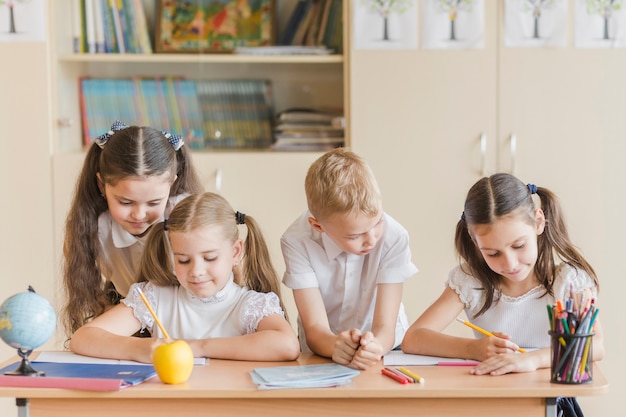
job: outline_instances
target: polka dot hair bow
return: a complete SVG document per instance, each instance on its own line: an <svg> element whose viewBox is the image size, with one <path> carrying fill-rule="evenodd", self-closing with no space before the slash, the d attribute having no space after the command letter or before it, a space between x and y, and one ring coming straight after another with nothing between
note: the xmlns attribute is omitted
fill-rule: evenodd
<svg viewBox="0 0 626 417"><path fill-rule="evenodd" d="M115 133L128 127L127 125L117 119L112 125L110 130L104 134L99 136L95 139L95 143L102 149L108 141L113 135Z"/></svg>
<svg viewBox="0 0 626 417"><path fill-rule="evenodd" d="M178 151L184 144L184 142L181 135L174 135L166 130L162 130L161 132L166 138L170 144L171 144L175 151Z"/></svg>

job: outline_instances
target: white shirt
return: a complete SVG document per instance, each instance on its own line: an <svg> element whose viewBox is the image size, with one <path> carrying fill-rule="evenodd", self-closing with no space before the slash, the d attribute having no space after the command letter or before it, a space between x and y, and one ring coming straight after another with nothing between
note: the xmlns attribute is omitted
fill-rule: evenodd
<svg viewBox="0 0 626 417"><path fill-rule="evenodd" d="M132 283L136 283L147 234L140 238L129 233L113 220L108 210L100 215L98 221L98 230L101 252L98 260L103 278L112 282L116 289L122 296L126 296ZM189 194L184 194L169 198L164 214L159 221L163 221L165 217L169 215L175 205Z"/></svg>
<svg viewBox="0 0 626 417"><path fill-rule="evenodd" d="M570 283L575 294L587 289L591 289L593 298L597 297L597 290L591 277L586 273L566 263L558 265L553 287L553 296L546 294L545 288L541 285L533 288L525 294L518 297L509 297L497 291L493 300L498 300L483 314L476 318L472 318L481 308L484 302L484 293L481 289L482 285L477 279L464 273L459 266L450 271L446 285L456 291L465 306L465 311L469 321L478 326L488 331L498 331L506 333L511 336L511 340L521 347L530 348L543 348L551 346L549 333L550 325L547 306L556 304L556 300L564 301L570 297ZM484 337L480 333L474 332L477 338Z"/></svg>
<svg viewBox="0 0 626 417"><path fill-rule="evenodd" d="M311 227L307 219L312 215L307 210L288 228L281 238L281 247L286 266L283 282L286 286L294 290L309 288L319 288L325 307L331 331L336 334L356 327L362 332L371 331L378 284L402 283L419 271L412 262L408 234L401 225L388 215L384 213L384 231L377 245L369 254L362 256L346 253L325 233L320 233ZM395 336L395 346L400 344L408 327L408 320L402 302L399 308ZM299 317L299 336L302 351L309 351L301 322Z"/></svg>
<svg viewBox="0 0 626 417"><path fill-rule="evenodd" d="M274 314L284 315L277 295L273 293L260 293L234 284L232 275L226 286L212 297L205 299L198 298L183 287L177 286L160 287L148 282L134 283L127 297L121 301L133 309L135 317L141 322L142 329L146 328L150 331L153 338L164 338L161 330L155 323L151 314L140 297L134 290L136 286L140 287L170 337L176 339L203 339L221 337L233 337L256 332L259 323L264 317Z"/></svg>

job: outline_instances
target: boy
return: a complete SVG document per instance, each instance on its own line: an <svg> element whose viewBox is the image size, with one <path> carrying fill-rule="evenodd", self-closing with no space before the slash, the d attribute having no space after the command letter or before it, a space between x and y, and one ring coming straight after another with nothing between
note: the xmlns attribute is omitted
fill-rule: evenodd
<svg viewBox="0 0 626 417"><path fill-rule="evenodd" d="M377 363L384 354L400 344L409 324L402 303L403 283L418 271L412 262L407 231L383 211L380 192L375 177L366 162L356 154L343 148L337 148L326 153L311 165L306 175L305 186L308 208L287 230L281 238L281 247L286 266L283 283L292 290L299 315L298 322L301 349L326 357L330 357L337 363L364 370Z"/></svg>

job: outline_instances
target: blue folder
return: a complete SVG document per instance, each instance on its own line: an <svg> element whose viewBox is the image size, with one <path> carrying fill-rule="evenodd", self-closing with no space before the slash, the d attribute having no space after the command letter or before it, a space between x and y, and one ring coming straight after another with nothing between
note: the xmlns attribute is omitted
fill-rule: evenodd
<svg viewBox="0 0 626 417"><path fill-rule="evenodd" d="M15 371L19 366L21 362L17 362L0 369L0 386L55 388L75 389L105 391L112 391L139 384L155 376L156 372L152 365L104 364L42 362L31 362L32 367L37 371L43 371L46 375L38 376L5 375L5 372Z"/></svg>

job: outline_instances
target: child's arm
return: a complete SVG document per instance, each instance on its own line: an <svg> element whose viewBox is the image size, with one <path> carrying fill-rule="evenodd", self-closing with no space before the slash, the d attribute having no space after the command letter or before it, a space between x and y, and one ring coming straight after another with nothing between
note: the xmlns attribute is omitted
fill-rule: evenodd
<svg viewBox="0 0 626 417"><path fill-rule="evenodd" d="M161 342L157 339L132 337L142 326L133 313L133 309L123 304L119 304L104 313L78 329L73 335L70 341L70 350L75 353L93 357L136 361L146 363L152 363L152 349Z"/></svg>
<svg viewBox="0 0 626 417"><path fill-rule="evenodd" d="M366 369L376 364L382 357L386 353L395 347L395 332L399 308L402 300L403 283L378 285L376 302L371 332L366 332L360 339L360 345L352 361L351 366L358 369Z"/></svg>
<svg viewBox="0 0 626 417"><path fill-rule="evenodd" d="M458 337L441 333L464 310L464 306L455 290L447 287L440 296L411 326L406 333L402 345L402 350L406 353L457 358L473 359L481 361L491 356L517 350L517 345L503 337L483 337L478 339Z"/></svg>
<svg viewBox="0 0 626 417"><path fill-rule="evenodd" d="M297 359L300 353L300 347L296 334L287 320L281 314L273 314L263 317L258 325L256 332L240 336L194 340L187 340L193 351L195 357L207 357L221 359L259 361L288 361Z"/></svg>
<svg viewBox="0 0 626 417"><path fill-rule="evenodd" d="M293 290L294 298L306 337L307 344L313 353L325 357L331 358L336 362L347 366L351 361L359 345L359 341L361 334L356 329L348 330L336 335L331 331L323 301L320 292L318 288L307 288L305 289Z"/></svg>

